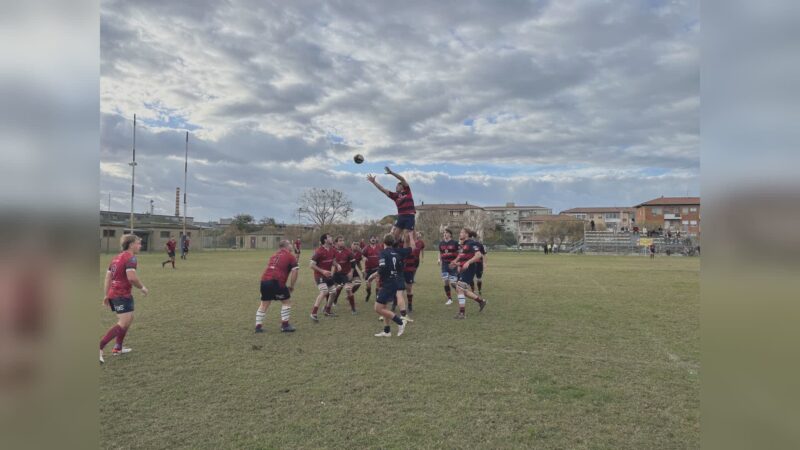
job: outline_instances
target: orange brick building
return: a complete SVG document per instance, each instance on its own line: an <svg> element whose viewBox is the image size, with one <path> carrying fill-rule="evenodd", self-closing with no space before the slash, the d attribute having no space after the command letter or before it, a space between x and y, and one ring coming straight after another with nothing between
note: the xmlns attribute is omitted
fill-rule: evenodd
<svg viewBox="0 0 800 450"><path fill-rule="evenodd" d="M636 212L636 223L641 228L643 224L657 222L665 231L670 230L674 232L679 230L683 233L687 233L691 235L700 235L701 229L700 197L663 197L663 196L635 206Z"/></svg>

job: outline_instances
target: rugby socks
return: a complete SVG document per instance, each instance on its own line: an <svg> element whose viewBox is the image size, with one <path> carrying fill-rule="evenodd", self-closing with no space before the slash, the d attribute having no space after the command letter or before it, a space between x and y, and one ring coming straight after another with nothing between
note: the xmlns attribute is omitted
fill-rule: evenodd
<svg viewBox="0 0 800 450"><path fill-rule="evenodd" d="M390 326L384 326L384 333L390 333Z"/></svg>
<svg viewBox="0 0 800 450"><path fill-rule="evenodd" d="M451 288L449 284L445 284L444 289L448 300L452 300L451 293Z"/></svg>
<svg viewBox="0 0 800 450"><path fill-rule="evenodd" d="M463 314L465 313L465 308L466 298L464 294L458 294L459 311L462 315Z"/></svg>
<svg viewBox="0 0 800 450"><path fill-rule="evenodd" d="M267 312L263 312L259 310L257 310L256 315L256 324L255 326L257 330L261 329L263 326L263 322Z"/></svg>
<svg viewBox="0 0 800 450"><path fill-rule="evenodd" d="M478 279L477 282L477 286L479 293L482 289L482 279Z"/></svg>
<svg viewBox="0 0 800 450"><path fill-rule="evenodd" d="M397 315L395 314L392 319L392 321L396 323L398 325L402 325L403 323L402 319Z"/></svg>
<svg viewBox="0 0 800 450"><path fill-rule="evenodd" d="M366 295L365 302L368 302L371 295L371 286L368 284L366 288Z"/></svg>
<svg viewBox="0 0 800 450"><path fill-rule="evenodd" d="M410 310L412 305L413 299L413 294L409 294L407 295L408 299L408 307Z"/></svg>
<svg viewBox="0 0 800 450"><path fill-rule="evenodd" d="M110 328L101 340L99 345L100 350L104 349L107 344L113 339L122 331L122 327L116 324Z"/></svg>
<svg viewBox="0 0 800 450"><path fill-rule="evenodd" d="M338 299L340 294L343 289L344 288L338 288L340 289L336 289L335 292L333 299L333 304L337 304L338 303Z"/></svg>
<svg viewBox="0 0 800 450"><path fill-rule="evenodd" d="M311 313L313 315L317 315L319 306L314 306Z"/></svg>
<svg viewBox="0 0 800 450"><path fill-rule="evenodd" d="M407 310L405 309L401 309L400 313L402 317L405 317L407 314Z"/></svg>
<svg viewBox="0 0 800 450"><path fill-rule="evenodd" d="M281 307L281 324L282 328L285 328L289 326L289 321L291 313L291 306L285 306L285 305Z"/></svg>
<svg viewBox="0 0 800 450"><path fill-rule="evenodd" d="M127 329L125 328L120 327L121 332L120 330L117 334L116 337L116 343L115 348L120 349L122 349L124 339L127 333Z"/></svg>
<svg viewBox="0 0 800 450"><path fill-rule="evenodd" d="M356 310L355 305L355 298L353 292L349 293L347 297L352 311L354 311Z"/></svg>

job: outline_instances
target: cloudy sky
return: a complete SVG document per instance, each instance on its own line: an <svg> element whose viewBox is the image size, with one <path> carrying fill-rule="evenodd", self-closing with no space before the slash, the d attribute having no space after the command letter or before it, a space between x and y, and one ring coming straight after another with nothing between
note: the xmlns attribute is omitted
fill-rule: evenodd
<svg viewBox="0 0 800 450"><path fill-rule="evenodd" d="M231 0L136 1L104 0L101 4L101 125L100 208L118 210L130 210L130 167L133 114L139 118L137 133L136 212L148 211L151 198L157 213L174 213L175 187L183 187L184 134L189 130L189 215L203 221L245 213L294 223L298 195L312 186L344 191L354 203L356 220L378 218L395 212L394 205L364 179L388 164L408 177L418 202L468 202L484 206L508 203L549 206L556 212L576 206L632 205L661 195L699 195L699 6L693 1L345 1L332 2ZM354 154L363 153L367 162L359 166L351 161ZM379 181L390 187L393 179L381 174Z"/></svg>

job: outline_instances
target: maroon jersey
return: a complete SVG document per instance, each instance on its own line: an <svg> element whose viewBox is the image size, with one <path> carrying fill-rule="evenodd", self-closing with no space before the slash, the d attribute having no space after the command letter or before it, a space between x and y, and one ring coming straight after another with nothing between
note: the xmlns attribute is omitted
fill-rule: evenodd
<svg viewBox="0 0 800 450"><path fill-rule="evenodd" d="M403 193L399 194L396 192L389 192L388 197L395 201L399 215L416 214L412 193L409 186L405 186L405 189Z"/></svg>
<svg viewBox="0 0 800 450"><path fill-rule="evenodd" d="M137 269L137 260L135 256L127 251L123 251L114 258L110 264L108 270L111 274L111 281L108 292L106 293L107 297L111 299L121 297L131 297L131 292L132 286L127 277L127 271Z"/></svg>
<svg viewBox="0 0 800 450"><path fill-rule="evenodd" d="M336 249L336 262L340 265L340 270L338 270L338 273L349 273L352 269L352 261L353 255L349 248L344 248L342 249Z"/></svg>
<svg viewBox="0 0 800 450"><path fill-rule="evenodd" d="M363 258L362 252L357 250L353 252L351 249L353 255L352 259L352 263L354 267L360 267L360 264Z"/></svg>
<svg viewBox="0 0 800 450"><path fill-rule="evenodd" d="M367 245L364 239L361 239L359 243L359 244L362 251L366 246Z"/></svg>
<svg viewBox="0 0 800 450"><path fill-rule="evenodd" d="M466 239L460 248L460 252L456 261L462 264L467 261L473 258L475 254L480 252L480 248L476 241L470 239Z"/></svg>
<svg viewBox="0 0 800 450"><path fill-rule="evenodd" d="M336 254L336 250L334 247L326 248L323 244L317 248L314 254L311 259L316 263L317 268L321 270L332 271L333 262L335 258ZM314 275L317 276L316 272Z"/></svg>
<svg viewBox="0 0 800 450"><path fill-rule="evenodd" d="M448 241L440 241L439 246L440 258L443 263L449 263L453 261L458 255L459 251L459 243L455 240L452 239Z"/></svg>
<svg viewBox="0 0 800 450"><path fill-rule="evenodd" d="M292 269L298 266L296 258L288 250L284 248L275 253L269 260L266 268L262 275L261 279L262 281L273 280L277 280L281 288L285 287L288 276Z"/></svg>
<svg viewBox="0 0 800 450"><path fill-rule="evenodd" d="M190 239L186 238L183 242L183 249L187 249L188 251L190 244Z"/></svg>
<svg viewBox="0 0 800 450"><path fill-rule="evenodd" d="M411 252L404 260L404 272L415 272L419 266L420 259L419 256L421 252L424 247L424 243L421 241L416 241L415 248Z"/></svg>
<svg viewBox="0 0 800 450"><path fill-rule="evenodd" d="M174 240L170 239L166 244L167 247L169 252L175 252L177 243Z"/></svg>
<svg viewBox="0 0 800 450"><path fill-rule="evenodd" d="M377 269L379 262L380 254L383 249L383 244L377 244L375 245L369 245L363 249L363 256L365 260L365 270Z"/></svg>
<svg viewBox="0 0 800 450"><path fill-rule="evenodd" d="M300 252L301 248L301 241L298 239L294 241L294 248L296 252Z"/></svg>

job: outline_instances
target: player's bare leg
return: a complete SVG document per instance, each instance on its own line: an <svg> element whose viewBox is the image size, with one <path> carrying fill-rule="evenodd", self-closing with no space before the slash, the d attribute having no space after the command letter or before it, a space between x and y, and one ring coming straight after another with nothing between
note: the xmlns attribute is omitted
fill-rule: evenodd
<svg viewBox="0 0 800 450"><path fill-rule="evenodd" d="M271 301L261 301L256 313L256 319L255 332L259 333L263 332L263 323L266 313L269 308Z"/></svg>
<svg viewBox="0 0 800 450"><path fill-rule="evenodd" d="M317 321L319 320L317 315L319 307L323 299L328 297L328 290L327 286L324 283L318 286L320 292L315 300L313 308L310 316L312 320Z"/></svg>

